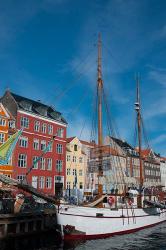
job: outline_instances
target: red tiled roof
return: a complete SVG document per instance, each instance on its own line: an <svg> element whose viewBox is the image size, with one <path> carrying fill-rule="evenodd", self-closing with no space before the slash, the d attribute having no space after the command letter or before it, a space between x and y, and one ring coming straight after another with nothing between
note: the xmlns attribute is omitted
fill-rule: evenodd
<svg viewBox="0 0 166 250"><path fill-rule="evenodd" d="M141 151L143 157L144 156L148 156L150 153L151 149L145 149Z"/></svg>

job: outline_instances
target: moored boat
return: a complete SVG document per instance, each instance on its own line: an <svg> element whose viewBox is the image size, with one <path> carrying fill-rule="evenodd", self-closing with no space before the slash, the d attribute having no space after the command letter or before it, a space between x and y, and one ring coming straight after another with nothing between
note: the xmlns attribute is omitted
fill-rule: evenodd
<svg viewBox="0 0 166 250"><path fill-rule="evenodd" d="M98 68L97 91L98 134L97 155L96 159L97 163L98 177L98 197L94 202L80 206L75 206L63 204L59 204L57 211L57 221L61 228L62 235L66 240L75 239L94 239L113 236L114 235L126 234L150 227L166 221L166 207L164 202L162 202L159 195L145 195L143 191L143 185L144 181L143 172L143 168L141 150L142 143L141 138L141 112L140 107L139 84L139 80L137 77L137 99L135 104L135 108L137 113L138 139L139 146L138 148L140 168L139 179L139 184L138 191L130 189L128 193L125 189L121 194L107 194L103 195L103 189L104 177L103 173L104 169L104 161L102 151L103 146L102 119L102 109L103 89L104 87L102 79L101 62L101 39L99 34L98 49Z"/></svg>

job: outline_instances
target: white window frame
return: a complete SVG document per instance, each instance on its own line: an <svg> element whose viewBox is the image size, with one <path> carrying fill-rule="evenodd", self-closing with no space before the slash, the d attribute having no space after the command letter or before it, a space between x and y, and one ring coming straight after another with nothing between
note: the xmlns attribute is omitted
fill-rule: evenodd
<svg viewBox="0 0 166 250"><path fill-rule="evenodd" d="M33 143L33 149L38 150L39 150L39 139L34 138Z"/></svg>
<svg viewBox="0 0 166 250"><path fill-rule="evenodd" d="M52 158L47 158L47 170L52 170Z"/></svg>
<svg viewBox="0 0 166 250"><path fill-rule="evenodd" d="M43 123L41 128L41 132L45 134L47 133L47 124L45 123Z"/></svg>
<svg viewBox="0 0 166 250"><path fill-rule="evenodd" d="M46 187L47 189L51 189L52 187L52 177L46 177Z"/></svg>
<svg viewBox="0 0 166 250"><path fill-rule="evenodd" d="M63 153L63 145L61 144L56 144L56 153L61 154Z"/></svg>
<svg viewBox="0 0 166 250"><path fill-rule="evenodd" d="M48 134L52 135L53 133L53 125L49 124L48 125Z"/></svg>
<svg viewBox="0 0 166 250"><path fill-rule="evenodd" d="M27 164L27 155L25 154L19 154L18 157L18 167L22 168L26 168Z"/></svg>
<svg viewBox="0 0 166 250"><path fill-rule="evenodd" d="M24 148L28 148L28 137L21 136L19 140L19 146Z"/></svg>
<svg viewBox="0 0 166 250"><path fill-rule="evenodd" d="M40 168L41 170L45 170L46 164L46 159L43 157L41 157L40 160Z"/></svg>
<svg viewBox="0 0 166 250"><path fill-rule="evenodd" d="M45 177L43 176L39 176L39 187L40 189L44 189L45 187Z"/></svg>
<svg viewBox="0 0 166 250"><path fill-rule="evenodd" d="M62 172L63 166L63 161L61 160L56 160L56 172L59 172L57 173Z"/></svg>
<svg viewBox="0 0 166 250"><path fill-rule="evenodd" d="M22 116L20 120L20 124L22 128L29 128L29 118L24 116Z"/></svg>
<svg viewBox="0 0 166 250"><path fill-rule="evenodd" d="M5 134L4 133L0 133L0 143L4 143L5 141Z"/></svg>
<svg viewBox="0 0 166 250"><path fill-rule="evenodd" d="M39 132L40 130L40 121L38 121L36 120L34 124L34 131Z"/></svg>

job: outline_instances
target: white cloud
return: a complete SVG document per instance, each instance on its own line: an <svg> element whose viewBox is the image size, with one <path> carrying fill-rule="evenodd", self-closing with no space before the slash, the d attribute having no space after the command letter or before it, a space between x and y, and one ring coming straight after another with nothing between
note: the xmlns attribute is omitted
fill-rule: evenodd
<svg viewBox="0 0 166 250"><path fill-rule="evenodd" d="M151 79L164 86L165 88L166 86L166 69L159 69L157 70L153 70L149 72L149 79Z"/></svg>

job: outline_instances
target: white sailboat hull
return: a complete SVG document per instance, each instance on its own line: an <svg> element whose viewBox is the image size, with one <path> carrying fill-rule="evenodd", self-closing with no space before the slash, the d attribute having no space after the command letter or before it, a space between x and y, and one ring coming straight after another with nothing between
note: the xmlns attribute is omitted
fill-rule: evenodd
<svg viewBox="0 0 166 250"><path fill-rule="evenodd" d="M94 239L113 236L114 235L131 233L145 228L151 227L160 223L166 221L166 209L154 208L144 208L146 209L138 208L130 208L126 209L111 210L107 208L93 208L77 206L63 206L65 205L59 207L57 215L58 224L61 225L62 233L65 239Z"/></svg>

